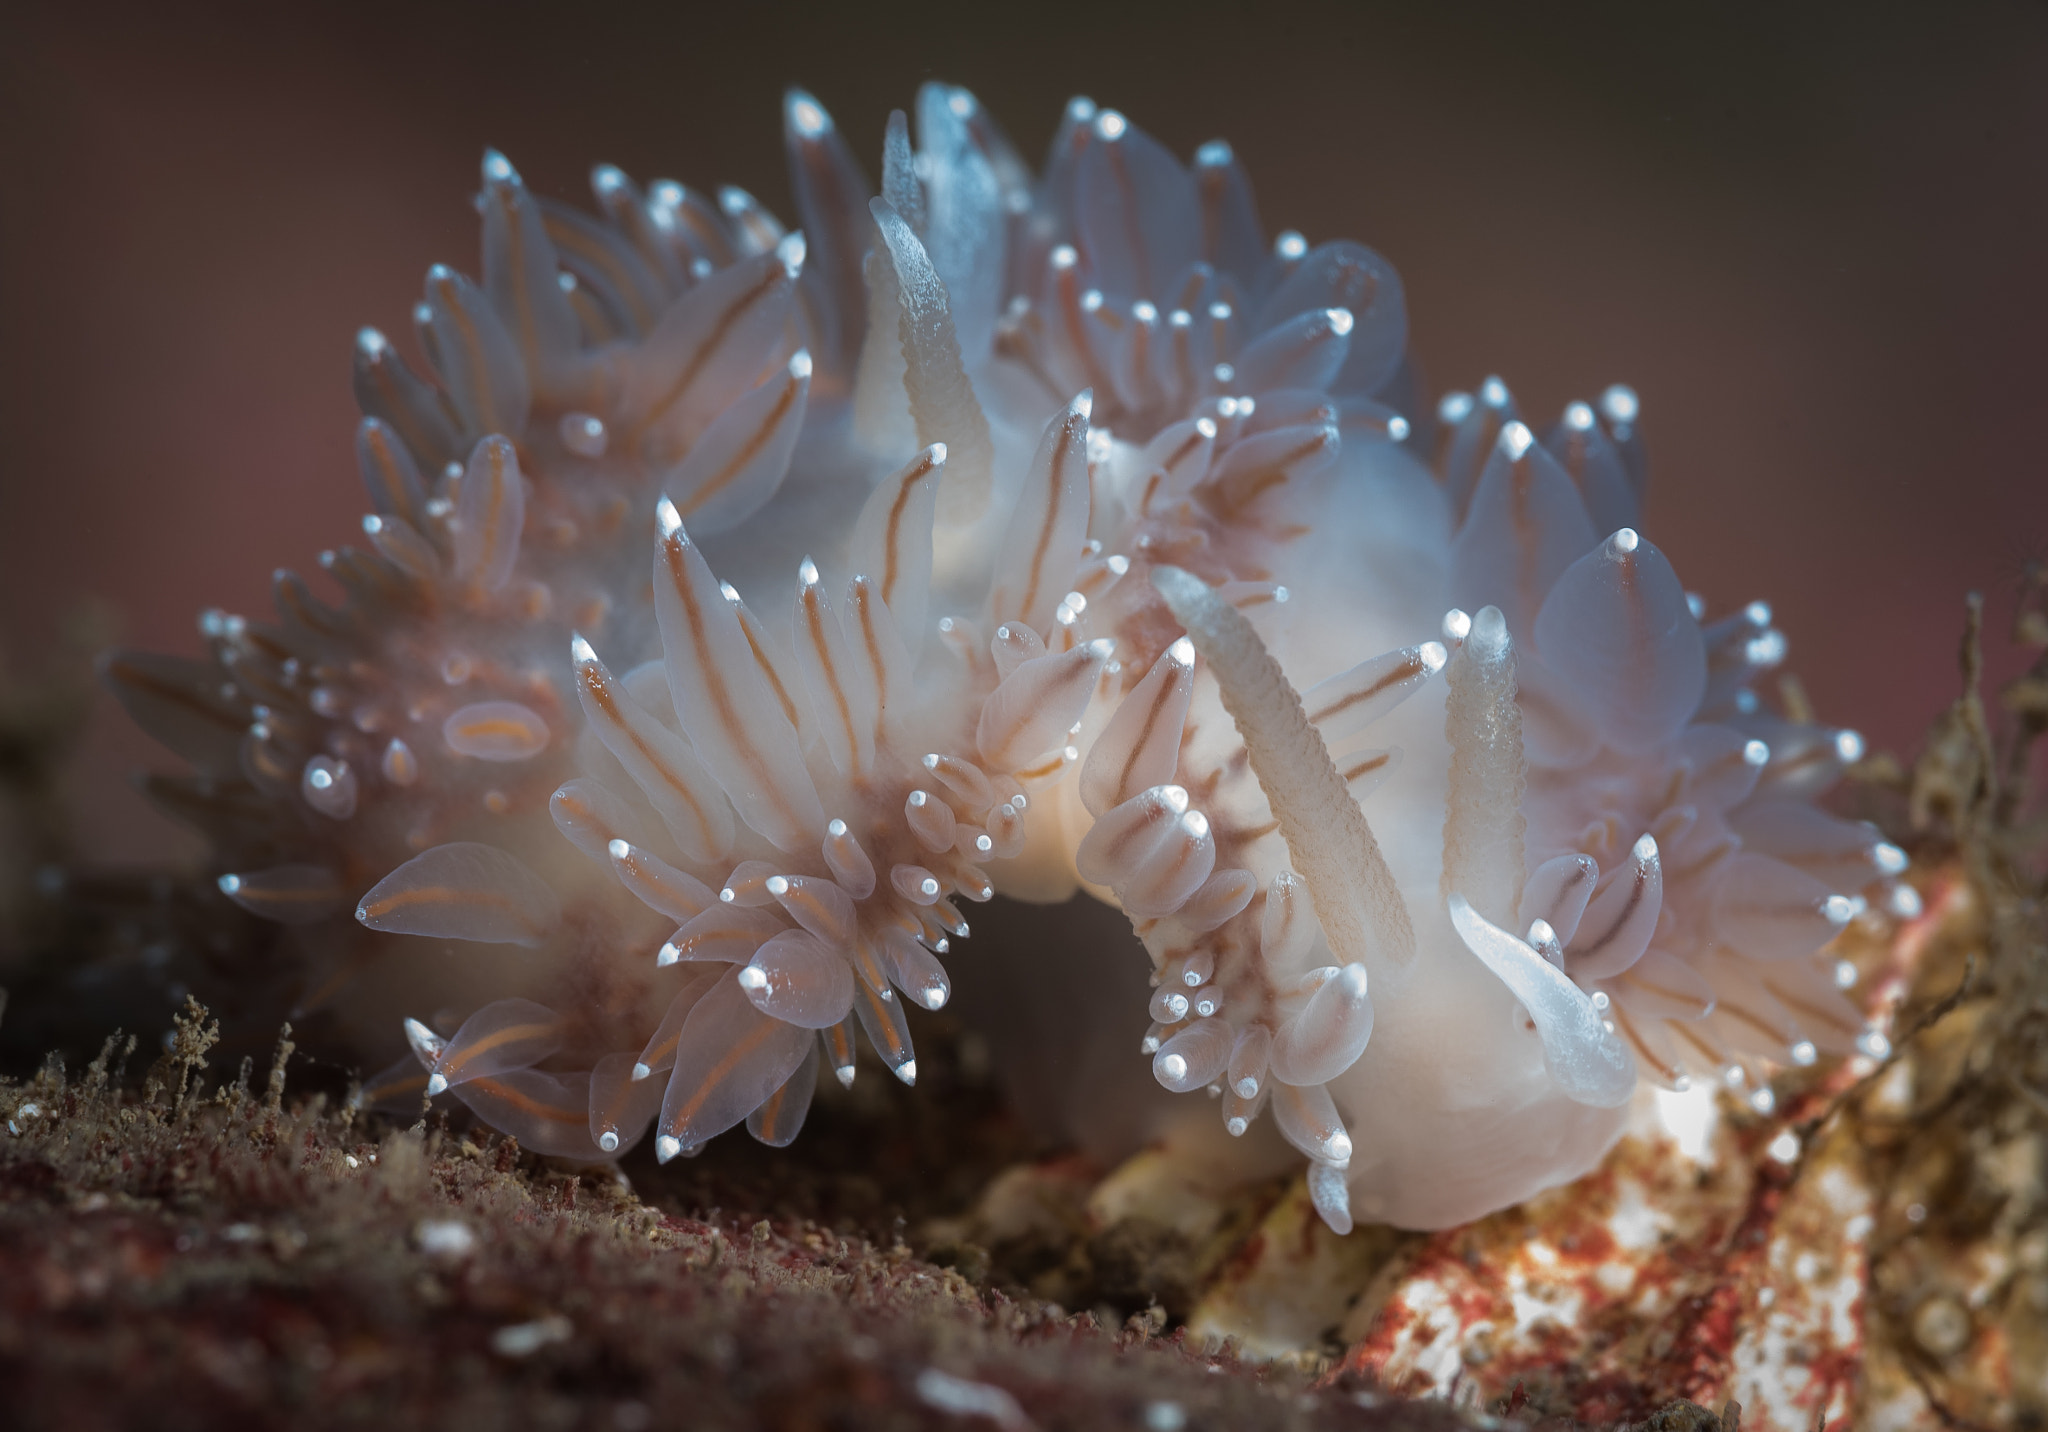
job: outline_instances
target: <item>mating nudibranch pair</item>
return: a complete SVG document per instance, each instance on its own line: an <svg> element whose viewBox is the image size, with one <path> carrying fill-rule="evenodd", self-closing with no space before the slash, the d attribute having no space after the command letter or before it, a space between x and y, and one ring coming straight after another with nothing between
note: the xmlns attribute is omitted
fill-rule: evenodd
<svg viewBox="0 0 2048 1432"><path fill-rule="evenodd" d="M156 789L215 838L236 903L305 929L308 991L393 1030L404 1012L458 1016L404 1023L414 1057L370 1092L447 1092L536 1151L614 1158L652 1128L663 1159L742 1123L770 1145L795 1137L822 1070L851 1081L859 1036L907 1083L917 1070L907 1006L941 1008L964 899L1060 899L1082 885L1128 912L1156 967L1145 1050L1167 1089L1212 1091L1233 1135L1267 1112L1305 1157L1322 1216L1441 1227L1579 1175L1610 1146L1636 1084L1738 1072L1766 1100L1765 1065L1876 1047L1823 948L1903 867L1900 852L1812 804L1856 752L1854 735L1770 717L1748 689L1784 648L1760 605L1710 624L1636 525L1644 472L1632 393L1617 387L1536 436L1498 380L1416 410L1399 278L1363 246L1265 238L1242 167L1220 142L1183 164L1117 114L1075 100L1037 180L966 92L935 84L888 124L878 198L823 109L798 92L784 114L801 234L746 196L595 172L601 219L533 197L500 155L483 164L483 283L436 266L415 315L432 382L367 330L356 352L369 549L322 555L348 600L332 608L282 574L274 625L208 614L211 663L122 655L108 669L129 711L201 772Z"/></svg>

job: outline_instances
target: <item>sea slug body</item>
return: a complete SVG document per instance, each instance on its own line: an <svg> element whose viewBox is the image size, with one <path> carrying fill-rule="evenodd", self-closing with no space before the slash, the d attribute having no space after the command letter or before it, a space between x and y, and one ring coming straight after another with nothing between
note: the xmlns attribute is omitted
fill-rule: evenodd
<svg viewBox="0 0 2048 1432"><path fill-rule="evenodd" d="M367 549L322 554L341 606L280 572L274 622L205 615L206 661L119 653L105 673L133 717L197 769L154 789L213 838L228 899L301 932L304 1004L327 1004L409 1051L367 1098L449 1094L535 1151L599 1161L652 1134L658 1158L689 1154L738 1124L773 1146L796 1138L823 1071L851 1083L861 1040L906 1084L917 1078L912 1016L948 1002L947 955L994 893L1050 902L1084 888L1127 912L1155 970L1143 1053L1166 1089L1212 1092L1231 1135L1267 1114L1303 1157L1324 1219L1445 1227L1582 1174L1610 1147L1637 1086L1729 1077L1767 1102L1771 1066L1880 1048L1824 949L1850 918L1907 909L1900 852L1813 802L1860 752L1855 735L1772 716L1750 689L1785 651L1761 603L1712 620L1639 527L1645 469L1635 394L1618 386L1538 431L1498 379L1420 407L1399 276L1362 245L1265 236L1243 167L1220 141L1185 164L1113 111L1075 100L1036 179L968 93L934 83L887 126L878 192L817 100L793 91L783 113L800 233L737 188L709 194L596 169L597 216L534 197L502 155L483 161L481 282L435 265L415 314L429 379L366 329L355 354Z"/></svg>

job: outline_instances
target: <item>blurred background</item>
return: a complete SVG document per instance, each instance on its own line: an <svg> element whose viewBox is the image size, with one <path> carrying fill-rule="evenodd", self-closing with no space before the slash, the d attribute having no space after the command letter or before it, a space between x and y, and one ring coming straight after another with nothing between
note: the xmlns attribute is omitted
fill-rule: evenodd
<svg viewBox="0 0 2048 1432"><path fill-rule="evenodd" d="M1314 5L1269 3L755 6L133 6L15 2L0 33L0 647L8 679L33 682L100 640L191 652L198 609L263 610L270 572L351 537L363 503L351 455L351 336L363 322L400 334L430 261L477 267L472 193L483 146L504 148L537 191L581 200L594 160L703 187L732 181L790 214L778 131L781 89L803 83L831 109L874 174L885 116L934 76L969 85L1034 157L1074 92L1120 108L1183 154L1221 134L1248 160L1268 227L1363 239L1394 260L1408 285L1412 344L1435 391L1501 374L1534 418L1621 379L1640 390L1653 461L1646 530L1717 609L1768 597L1819 712L1906 756L1952 693L1964 591L1986 590L1997 620L2027 563L2048 550L2041 397L2048 379L2048 13L2040 5ZM82 728L61 784L81 855L115 863L192 857L198 849L129 790L132 769L166 760L101 697L64 721Z"/></svg>

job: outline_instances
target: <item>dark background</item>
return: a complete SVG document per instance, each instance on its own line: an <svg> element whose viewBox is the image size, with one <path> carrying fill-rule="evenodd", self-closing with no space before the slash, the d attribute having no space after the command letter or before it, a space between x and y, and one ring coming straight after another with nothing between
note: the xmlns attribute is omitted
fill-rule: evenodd
<svg viewBox="0 0 2048 1432"><path fill-rule="evenodd" d="M539 191L580 197L593 160L704 186L735 181L787 215L778 96L793 81L819 94L874 172L883 118L929 76L968 84L1035 157L1072 92L1118 107L1183 153L1220 133L1248 159L1269 228L1365 239L1398 264L1409 290L1413 346L1438 390L1499 372L1539 418L1620 378L1641 391L1654 460L1647 530L1717 607L1768 596L1820 712L1906 754L1951 692L1963 591L1979 586L2001 600L2048 541L2043 402L2048 352L2048 12L2018 4L1347 6L1235 3L998 7L726 5L208 8L13 4L0 32L0 644L17 676L52 662L59 630L83 611L108 612L128 643L189 650L197 608L262 609L270 570L351 537L362 502L351 457L350 339L365 321L398 335L431 260L476 268L471 193L482 146L501 146ZM102 700L70 778L87 855L129 861L189 849L124 786L127 769L157 757Z"/></svg>

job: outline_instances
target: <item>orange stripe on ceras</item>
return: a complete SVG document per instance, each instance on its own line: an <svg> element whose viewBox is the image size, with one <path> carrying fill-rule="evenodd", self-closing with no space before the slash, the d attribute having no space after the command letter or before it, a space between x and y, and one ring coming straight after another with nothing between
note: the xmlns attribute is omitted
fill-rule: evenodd
<svg viewBox="0 0 2048 1432"><path fill-rule="evenodd" d="M800 724L798 709L757 635L750 613L740 614L741 628L754 658L782 708L793 729L799 728Z"/></svg>
<svg viewBox="0 0 2048 1432"><path fill-rule="evenodd" d="M1347 783L1384 766L1391 760L1391 752L1380 752L1368 758L1344 772L1343 778Z"/></svg>
<svg viewBox="0 0 2048 1432"><path fill-rule="evenodd" d="M1710 1066L1719 1063L1723 1056L1703 1039L1689 1023L1676 1021L1665 1021L1667 1027L1675 1036L1684 1040L1695 1048L1708 1062Z"/></svg>
<svg viewBox="0 0 2048 1432"><path fill-rule="evenodd" d="M397 1094L413 1092L423 1092L429 1076L423 1071L415 1075L409 1075L386 1083L365 1085L359 1090L358 1098L366 1102L375 1102Z"/></svg>
<svg viewBox="0 0 2048 1432"><path fill-rule="evenodd" d="M813 887L792 882L783 899L791 906L800 906L815 919L825 918L826 912ZM793 907L790 912L793 916L798 914ZM799 923L805 923L799 915Z"/></svg>
<svg viewBox="0 0 2048 1432"><path fill-rule="evenodd" d="M287 573L288 579L279 583L274 599L281 612L315 631L328 636L338 636L344 628L321 613L296 573Z"/></svg>
<svg viewBox="0 0 2048 1432"><path fill-rule="evenodd" d="M498 185L494 196L507 229L508 247L508 269L521 350L530 380L537 377L539 370L539 345L536 319L532 310L531 297L521 276L524 265L524 237L516 208L509 200L510 185Z"/></svg>
<svg viewBox="0 0 2048 1432"><path fill-rule="evenodd" d="M1423 668L1419 653L1412 655L1374 684L1366 688L1343 697L1310 715L1309 720L1313 723L1318 723L1358 703L1375 697L1400 682L1420 674Z"/></svg>
<svg viewBox="0 0 2048 1432"><path fill-rule="evenodd" d="M630 742L652 769L659 773L666 785L684 802L707 836L713 827L703 807L689 787L665 764L642 738L623 718L606 675L594 662L584 667L580 673L586 689L607 721Z"/></svg>
<svg viewBox="0 0 2048 1432"><path fill-rule="evenodd" d="M881 587L882 600L893 607L895 587L899 574L898 546L901 521L911 493L916 484L931 472L936 464L927 451L900 481L898 493L891 505L885 529L884 552L884 569Z"/></svg>
<svg viewBox="0 0 2048 1432"><path fill-rule="evenodd" d="M413 421L415 416L404 394L400 392L397 380L399 357L387 348L383 360L370 363L370 372L394 428L410 450L417 454L432 451L427 435L419 430Z"/></svg>
<svg viewBox="0 0 2048 1432"><path fill-rule="evenodd" d="M381 428L372 426L365 434L373 461L378 471L384 491L383 496L386 509L402 516L417 526L417 517L408 493L400 475L400 469Z"/></svg>
<svg viewBox="0 0 2048 1432"><path fill-rule="evenodd" d="M1634 869L1629 897L1610 928L1590 944L1582 945L1575 940L1568 953L1576 957L1585 957L1597 952L1614 940L1642 902L1648 881L1649 871L1639 864Z"/></svg>
<svg viewBox="0 0 2048 1432"><path fill-rule="evenodd" d="M686 190L686 201L675 206L674 217L688 230L715 265L722 266L732 261L733 251L729 238L700 205L687 202L688 192Z"/></svg>
<svg viewBox="0 0 2048 1432"><path fill-rule="evenodd" d="M511 450L508 443L503 445L488 445L486 449L489 465L489 481L488 503L485 510L484 539L482 550L488 565L488 554L493 554L501 547L508 483L509 479L505 470L505 454Z"/></svg>
<svg viewBox="0 0 2048 1432"><path fill-rule="evenodd" d="M704 906L699 904L688 894L663 877L646 868L638 858L639 852L629 847L629 854L624 857L616 857L618 863L625 871L681 904L698 906L692 912L692 917L703 912Z"/></svg>
<svg viewBox="0 0 2048 1432"><path fill-rule="evenodd" d="M1680 1003L1699 1005L1702 1018L1713 1006L1713 1000L1702 1003L1697 996L1683 991L1670 989L1644 979L1636 970L1630 969L1615 977L1617 983Z"/></svg>
<svg viewBox="0 0 2048 1432"><path fill-rule="evenodd" d="M1794 756L1783 760L1777 760L1774 751L1771 766L1773 776L1780 780L1787 776L1797 774L1805 770L1833 759L1834 755L1832 747L1827 742L1817 742Z"/></svg>
<svg viewBox="0 0 2048 1432"><path fill-rule="evenodd" d="M544 1037L553 1032L556 1026L548 1024L532 1023L505 1027L481 1038L465 1048L452 1064L444 1058L436 1068L445 1076L455 1073L481 1055L515 1040ZM460 1081L450 1077L451 1084Z"/></svg>
<svg viewBox="0 0 2048 1432"><path fill-rule="evenodd" d="M520 1112L561 1124L588 1123L588 1109L577 1110L543 1102L514 1089L497 1079L486 1077L467 1082L469 1088L488 1093L512 1106Z"/></svg>
<svg viewBox="0 0 2048 1432"><path fill-rule="evenodd" d="M302 1008L313 1009L323 1009L335 998L360 967L351 965L347 962L338 962L326 978L304 992ZM409 1081L396 1087L416 1087L423 1090L425 1083L424 1073L416 1086Z"/></svg>
<svg viewBox="0 0 2048 1432"><path fill-rule="evenodd" d="M1148 381L1153 367L1152 343L1157 331L1156 317L1152 323L1139 322L1134 315L1130 327L1130 336L1127 354L1128 371L1136 375L1135 385L1141 394L1140 402L1147 401L1155 386Z"/></svg>
<svg viewBox="0 0 2048 1432"><path fill-rule="evenodd" d="M631 333L630 329L622 326L593 296L590 286L580 283L566 292L565 297L588 346L601 347L608 345Z"/></svg>
<svg viewBox="0 0 2048 1432"><path fill-rule="evenodd" d="M237 662L234 671L234 683L241 693L251 696L274 707L287 708L296 702L298 695L282 682L280 674L255 661L243 660Z"/></svg>
<svg viewBox="0 0 2048 1432"><path fill-rule="evenodd" d="M1726 1014L1738 1021L1747 1025L1776 1042L1785 1038L1783 1031L1767 1022L1756 1013L1725 999L1718 999L1714 1013Z"/></svg>
<svg viewBox="0 0 2048 1432"><path fill-rule="evenodd" d="M494 404L488 380L488 367L483 355L481 342L471 317L456 300L458 290L452 277L440 281L438 293L457 330L457 335L469 358L471 386L479 404L481 425L488 431L499 431L503 425Z"/></svg>
<svg viewBox="0 0 2048 1432"><path fill-rule="evenodd" d="M1120 858L1134 849L1142 850L1161 838L1160 832L1173 826L1179 818L1170 806L1154 802L1145 813L1141 822L1134 825L1109 847L1106 853L1112 858Z"/></svg>
<svg viewBox="0 0 2048 1432"><path fill-rule="evenodd" d="M1065 499L1064 479L1077 424L1084 428L1087 420L1072 412L1066 415L1059 442L1055 445L1050 482L1050 495L1044 518L1028 571L1024 593L1013 608L1020 617L1027 616L1038 601L1051 541L1059 522Z"/></svg>
<svg viewBox="0 0 2048 1432"><path fill-rule="evenodd" d="M887 1049L881 1049L878 1042L878 1051L893 1065L900 1061L905 1052L905 1047L887 1014L887 1006L894 1001L885 1001L883 991L870 987L864 982L857 986L856 996L866 1000L875 1017L868 1031L872 1042L877 1027L886 1032Z"/></svg>
<svg viewBox="0 0 2048 1432"><path fill-rule="evenodd" d="M295 655L294 649L261 628L245 627L240 637L241 641L260 652L275 665L280 666Z"/></svg>
<svg viewBox="0 0 2048 1432"><path fill-rule="evenodd" d="M1165 869L1166 872L1177 871L1185 868L1197 858L1196 854L1200 843L1183 839L1176 842L1179 847L1179 853ZM1156 856L1147 858L1147 867L1152 868L1150 863Z"/></svg>
<svg viewBox="0 0 2048 1432"><path fill-rule="evenodd" d="M1281 908L1281 919L1275 942L1276 947L1285 947L1299 921L1303 918L1302 902L1298 900L1284 902ZM1269 886L1259 891L1255 902L1260 906L1261 924L1271 888ZM1259 939L1263 945L1263 928Z"/></svg>
<svg viewBox="0 0 2048 1432"><path fill-rule="evenodd" d="M1137 761L1143 753L1163 713L1174 698L1176 683L1170 680L1162 683L1151 706L1147 711L1139 739L1132 744L1130 753L1118 775L1114 793L1120 795L1125 790Z"/></svg>
<svg viewBox="0 0 2048 1432"><path fill-rule="evenodd" d="M1641 584L1641 576L1638 565L1638 550L1620 554L1618 582L1629 615L1628 650L1627 659L1633 669L1643 671L1650 669L1652 639Z"/></svg>
<svg viewBox="0 0 2048 1432"><path fill-rule="evenodd" d="M849 1020L822 1031L829 1053L834 1062L835 1070L845 1067L853 1062L855 1055L854 1045Z"/></svg>
<svg viewBox="0 0 2048 1432"><path fill-rule="evenodd" d="M1088 337L1081 308L1078 284L1078 263L1061 271L1058 281L1058 301L1069 340L1092 387L1104 381L1094 359L1093 347Z"/></svg>
<svg viewBox="0 0 2048 1432"><path fill-rule="evenodd" d="M1172 472L1207 440L1197 431L1191 433L1175 451L1169 455L1161 465L1156 476L1163 476Z"/></svg>
<svg viewBox="0 0 2048 1432"><path fill-rule="evenodd" d="M759 253L771 249L783 236L770 222L760 206L750 200L736 207L727 216L741 228L746 238Z"/></svg>
<svg viewBox="0 0 2048 1432"><path fill-rule="evenodd" d="M636 444L645 433L665 412L683 398L716 356L718 349L744 314L785 280L788 271L782 264L767 265L762 282L741 294L719 318L707 338L698 348L683 371L628 435L629 441Z"/></svg>
<svg viewBox="0 0 2048 1432"><path fill-rule="evenodd" d="M462 724L459 729L465 737L512 736L527 738L534 734L532 728L519 721L502 718L492 718Z"/></svg>
<svg viewBox="0 0 2048 1432"><path fill-rule="evenodd" d="M1768 993L1793 1010L1806 1015L1838 1031L1854 1035L1858 1030L1858 1026L1852 1022L1845 1021L1840 1014L1806 1000L1788 995L1767 977L1759 980Z"/></svg>
<svg viewBox="0 0 2048 1432"><path fill-rule="evenodd" d="M1219 494L1229 511L1234 512L1244 508L1269 489L1289 480L1287 468L1309 456L1327 443L1322 431L1318 430L1317 435L1300 446L1282 455L1269 467L1253 474L1241 476Z"/></svg>
<svg viewBox="0 0 2048 1432"><path fill-rule="evenodd" d="M395 893L373 903L366 903L362 908L370 918L380 918L394 911L423 903L442 903L500 908L510 913L529 930L537 934L542 933L542 927L536 925L507 897L487 892L465 891L445 886L428 886Z"/></svg>
<svg viewBox="0 0 2048 1432"><path fill-rule="evenodd" d="M737 751L744 754L762 790L790 825L800 824L794 811L789 807L778 782L770 779L765 761L747 738L746 728L735 707L724 673L715 662L705 659L698 662L701 688L711 700L718 722ZM668 565L671 580L691 632L693 650L708 655L709 642L705 615L698 603L684 567L684 545L676 535L662 541L661 552Z"/></svg>
<svg viewBox="0 0 2048 1432"><path fill-rule="evenodd" d="M757 920L769 917L759 907L718 906L723 925L714 921L711 925L679 939L672 935L669 944L683 960L692 959L700 949L730 942L750 943L750 953L781 928L771 922L765 935ZM740 962L736 956L730 962Z"/></svg>
<svg viewBox="0 0 2048 1432"><path fill-rule="evenodd" d="M126 663L117 661L111 664L111 674L123 684L198 715L236 733L242 732L244 721L237 715L219 711L194 694L175 685L148 675Z"/></svg>
<svg viewBox="0 0 2048 1432"><path fill-rule="evenodd" d="M643 1052L639 1062L646 1064L652 1073L658 1063L665 1060L672 1062L672 1057L680 1043L682 1032L679 1028L664 1041Z"/></svg>
<svg viewBox="0 0 2048 1432"><path fill-rule="evenodd" d="M574 818L589 820L594 823L603 824L599 820L595 808L572 793L565 795L559 790L552 799L559 801L562 807Z"/></svg>
<svg viewBox="0 0 2048 1432"><path fill-rule="evenodd" d="M855 970L860 979L861 988L880 994L888 989L888 978L881 966L869 941L863 938L854 942L852 953Z"/></svg>
<svg viewBox="0 0 2048 1432"><path fill-rule="evenodd" d="M793 377L787 377L781 395L764 420L728 464L691 494L681 512L686 516L694 514L704 502L728 486L770 441L794 403L799 389L799 382Z"/></svg>
<svg viewBox="0 0 2048 1432"><path fill-rule="evenodd" d="M786 1081L754 1112L759 1121L761 1137L770 1141L779 1135L778 1123L788 1102L792 1081Z"/></svg>
<svg viewBox="0 0 2048 1432"><path fill-rule="evenodd" d="M857 579L851 586L848 599L856 614L867 659L875 680L877 704L877 736L881 735L879 722L888 707L887 671L883 660L869 596L871 585L866 579Z"/></svg>
<svg viewBox="0 0 2048 1432"><path fill-rule="evenodd" d="M823 626L823 608L816 595L815 585L807 586L799 596L808 636L816 652L841 723L844 727L849 745L849 761L858 766L858 737L849 700L839 675L833 665Z"/></svg>
<svg viewBox="0 0 2048 1432"><path fill-rule="evenodd" d="M655 316L642 304L630 274L609 249L568 225L547 223L547 232L559 254L580 258L609 281L618 298L631 309L630 316L636 329L645 333Z"/></svg>
<svg viewBox="0 0 2048 1432"><path fill-rule="evenodd" d="M1152 501L1162 483L1165 476L1164 468L1153 471L1148 479L1138 507L1140 515L1149 515Z"/></svg>
<svg viewBox="0 0 2048 1432"><path fill-rule="evenodd" d="M340 893L339 885L329 885L324 887L302 888L288 888L274 891L268 890L249 891L245 886L236 892L265 904L318 903L335 899Z"/></svg>
<svg viewBox="0 0 2048 1432"><path fill-rule="evenodd" d="M697 1087L666 1124L667 1131L673 1136L697 1112L721 1080L731 1073L735 1066L777 1030L780 1022L764 1015L752 1030L736 1041L707 1073Z"/></svg>
<svg viewBox="0 0 2048 1432"><path fill-rule="evenodd" d="M1646 1040L1640 1035L1619 1004L1614 1004L1612 1011L1623 1033L1634 1047L1639 1056L1652 1066L1667 1082L1674 1083L1683 1075L1683 1071L1655 1056L1649 1048Z"/></svg>

